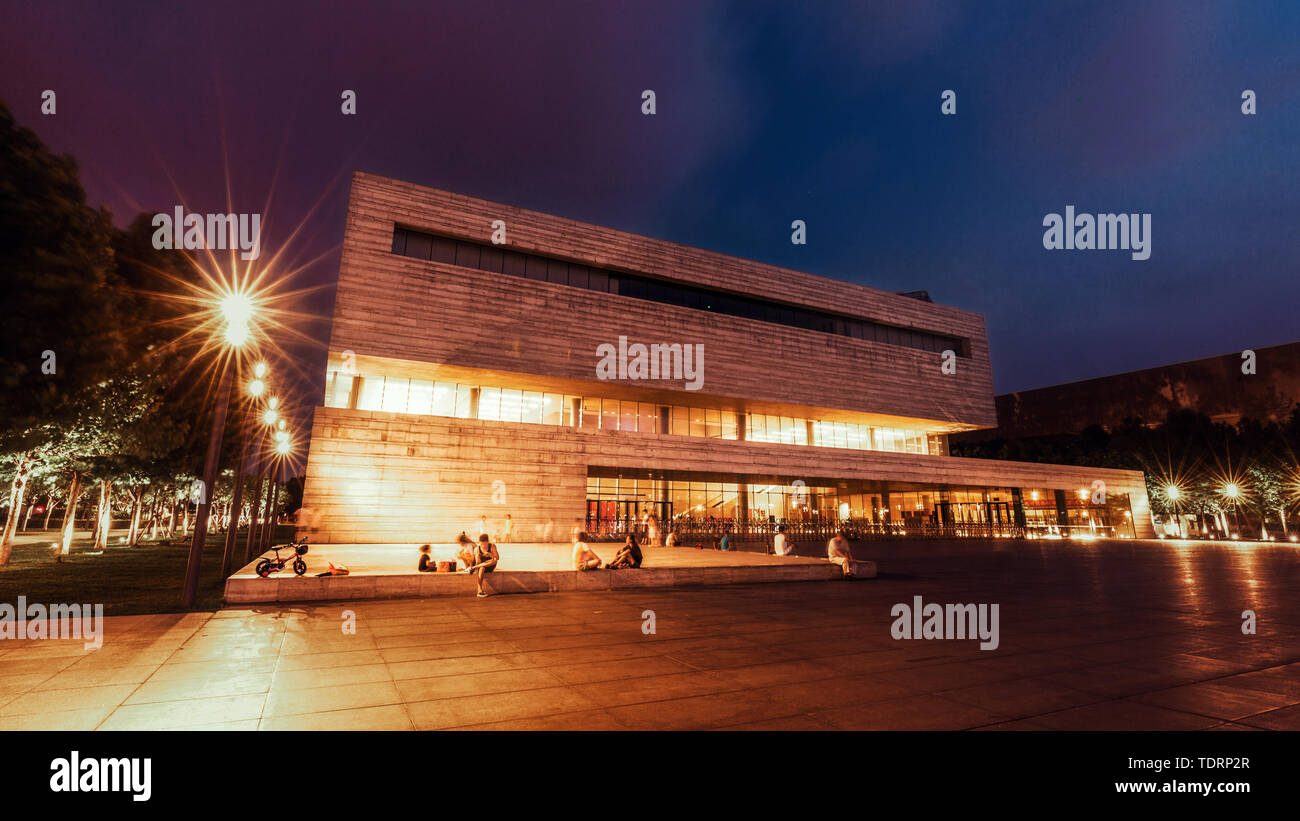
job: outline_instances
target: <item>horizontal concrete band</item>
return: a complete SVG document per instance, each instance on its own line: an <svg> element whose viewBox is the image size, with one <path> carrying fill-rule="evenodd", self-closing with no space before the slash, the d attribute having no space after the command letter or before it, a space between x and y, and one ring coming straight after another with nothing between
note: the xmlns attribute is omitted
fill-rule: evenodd
<svg viewBox="0 0 1300 821"><path fill-rule="evenodd" d="M834 580L843 575L840 568L827 562L801 563L796 564L757 566L653 568L585 571L503 571L486 575L484 588L493 594L592 591L648 587L664 587ZM476 589L474 577L463 573L373 573L341 576L314 577L275 576L265 579L247 575L234 576L226 581L225 602L234 604L455 596L474 596ZM876 563L868 561L856 561L853 568L857 578L875 578Z"/></svg>

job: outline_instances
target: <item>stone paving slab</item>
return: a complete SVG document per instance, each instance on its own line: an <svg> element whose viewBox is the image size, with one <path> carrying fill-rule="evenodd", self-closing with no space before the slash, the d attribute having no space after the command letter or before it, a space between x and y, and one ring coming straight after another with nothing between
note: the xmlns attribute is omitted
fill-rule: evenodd
<svg viewBox="0 0 1300 821"><path fill-rule="evenodd" d="M216 612L106 618L103 648L95 652L72 640L0 641L0 729L262 729L491 729L530 730L707 729L1300 730L1300 597L1294 596L1296 549L1260 546L1244 557L1239 547L1131 542L1013 546L994 557L984 548L888 558L872 584L830 582L629 588L532 596L450 597L232 606ZM993 602L1001 606L1001 642L995 651L961 640L895 640L890 608L919 595L929 602ZM1257 634L1242 634L1240 613L1249 607L1260 614Z"/></svg>

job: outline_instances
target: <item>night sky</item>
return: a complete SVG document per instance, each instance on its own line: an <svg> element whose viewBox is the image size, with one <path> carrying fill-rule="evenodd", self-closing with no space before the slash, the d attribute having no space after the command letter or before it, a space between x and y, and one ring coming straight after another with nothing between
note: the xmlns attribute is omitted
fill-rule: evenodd
<svg viewBox="0 0 1300 821"><path fill-rule="evenodd" d="M284 258L298 263L320 257L294 284L323 286L303 309L330 316L349 174L353 168L891 290L928 289L935 301L981 312L987 320L999 393L1297 340L1300 299L1300 3L886 2L869 4L654 2L573 3L5 2L0 32L0 98L54 149L77 157L91 204L108 206L122 226L137 212L170 210L180 200L194 212L226 212L224 162L229 161L235 212L265 212L264 260L302 223ZM1122 251L1046 251L1042 218L1069 205L1082 211L1151 213L1152 257L1138 262ZM304 374L321 381L328 322L312 328L322 345L303 355ZM39 95L47 87L58 92L58 114L41 116ZM341 90L358 92L358 116L340 114ZM957 116L939 114L943 89L957 91ZM808 245L789 242L794 218L808 222ZM657 115L641 115L642 90L657 92ZM1241 114L1243 89L1257 93L1257 115Z"/></svg>

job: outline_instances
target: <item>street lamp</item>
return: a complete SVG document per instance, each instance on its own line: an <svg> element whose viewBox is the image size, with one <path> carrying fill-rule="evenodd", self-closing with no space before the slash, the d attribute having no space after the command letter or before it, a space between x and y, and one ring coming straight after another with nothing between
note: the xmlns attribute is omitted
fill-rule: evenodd
<svg viewBox="0 0 1300 821"><path fill-rule="evenodd" d="M266 528L265 518L269 513L269 499L266 510L262 510L262 489L265 476L263 467L267 429L273 428L279 419L278 409L280 402L278 397L272 396L267 399L266 408L261 417L262 426L256 448L257 460L257 480L253 504L253 513L246 542L245 563L251 562L254 556L254 545L262 543ZM258 528L259 513L264 521L261 529Z"/></svg>
<svg viewBox="0 0 1300 821"><path fill-rule="evenodd" d="M1238 484L1234 482L1228 482L1223 485L1220 492L1230 500L1230 505L1233 515L1233 522L1234 530L1238 531L1232 535L1236 539L1240 529L1237 513L1237 501L1242 492Z"/></svg>
<svg viewBox="0 0 1300 821"><path fill-rule="evenodd" d="M221 441L224 431L229 402L233 372L232 361L237 363L239 350L248 342L252 335L251 324L254 317L253 301L243 291L232 291L222 296L217 305L217 312L224 325L222 337L234 356L222 362L222 373L217 394L204 470L196 521L187 564L181 605L187 609L193 607L197 597L202 557L213 492L219 466Z"/></svg>
<svg viewBox="0 0 1300 821"><path fill-rule="evenodd" d="M259 362L253 367L254 377L248 384L246 390L248 397L244 405L243 423L238 465L235 474L231 505L232 515L225 542L222 559L221 578L228 578L231 573L239 520L242 513L242 500L252 422L255 412L255 401L265 393L266 387L265 378L269 369L265 362ZM250 521L250 530L254 524Z"/></svg>
<svg viewBox="0 0 1300 821"><path fill-rule="evenodd" d="M1180 488L1172 483L1165 486L1164 491L1166 498L1173 506L1173 513L1176 523L1177 521L1178 534L1181 539L1186 537L1183 527L1183 522L1179 514L1178 503L1182 496L1182 492Z"/></svg>

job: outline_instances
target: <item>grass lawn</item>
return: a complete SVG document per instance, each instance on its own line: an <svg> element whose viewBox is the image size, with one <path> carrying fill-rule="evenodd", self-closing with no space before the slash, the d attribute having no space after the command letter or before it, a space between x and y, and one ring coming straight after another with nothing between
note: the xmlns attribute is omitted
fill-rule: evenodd
<svg viewBox="0 0 1300 821"><path fill-rule="evenodd" d="M178 538L174 545L144 544L134 547L112 544L100 553L90 551L89 539L75 539L69 555L62 563L56 562L50 544L58 535L51 531L48 538L16 544L9 565L0 568L0 601L16 604L17 596L26 596L28 602L54 603L103 604L105 616L183 611L180 603L190 543ZM214 610L220 607L225 581L219 578L225 534L208 534L201 567L200 583L195 610ZM293 526L276 527L274 543L283 543L293 536ZM241 566L246 531L241 530L236 545L236 567Z"/></svg>

